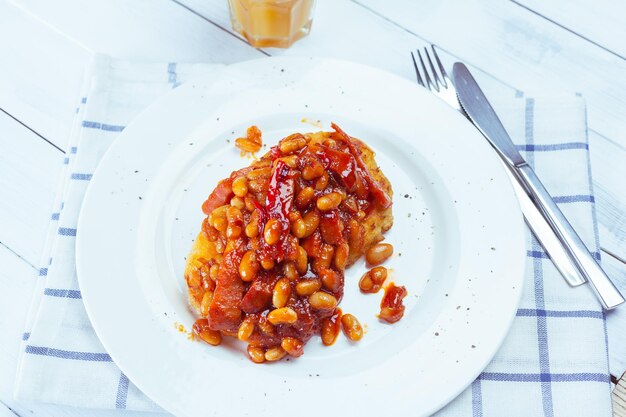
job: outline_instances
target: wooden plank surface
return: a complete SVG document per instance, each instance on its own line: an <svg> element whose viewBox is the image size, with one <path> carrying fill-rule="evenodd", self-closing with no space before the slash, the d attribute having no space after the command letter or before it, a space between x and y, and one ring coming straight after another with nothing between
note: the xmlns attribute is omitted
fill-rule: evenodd
<svg viewBox="0 0 626 417"><path fill-rule="evenodd" d="M0 4L0 51L1 55L0 100L0 108L27 125L31 129L60 148L65 148L80 92L84 69L93 54L37 21L30 16L2 0Z"/></svg>
<svg viewBox="0 0 626 417"><path fill-rule="evenodd" d="M626 27L624 20L626 13L626 2L619 0L552 0L548 1L536 0L512 0L530 10L586 39L600 47L626 58Z"/></svg>
<svg viewBox="0 0 626 417"><path fill-rule="evenodd" d="M32 265L38 265L43 243L43 238L51 217L52 205L65 155L3 112L0 112L0 170L0 243L10 248Z"/></svg>

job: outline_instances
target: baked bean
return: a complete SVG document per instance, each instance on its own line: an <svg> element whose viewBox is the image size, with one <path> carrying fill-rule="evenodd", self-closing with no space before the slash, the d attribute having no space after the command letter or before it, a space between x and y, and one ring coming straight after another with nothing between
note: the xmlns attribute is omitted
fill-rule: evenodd
<svg viewBox="0 0 626 417"><path fill-rule="evenodd" d="M292 224L291 229L292 233L298 238L302 238L306 237L306 231L307 233L306 225L303 219L301 218Z"/></svg>
<svg viewBox="0 0 626 417"><path fill-rule="evenodd" d="M304 137L300 134L294 134L282 140L279 146L281 153L288 154L294 152L304 147L307 143Z"/></svg>
<svg viewBox="0 0 626 417"><path fill-rule="evenodd" d="M333 292L337 291L341 284L340 275L332 269L327 268L321 270L319 274L324 288L325 288Z"/></svg>
<svg viewBox="0 0 626 417"><path fill-rule="evenodd" d="M265 167L261 168L258 168L249 172L246 176L248 180L253 181L251 180L266 179L270 177L271 177L272 172L272 168L270 167ZM248 184L248 188L250 186L249 182Z"/></svg>
<svg viewBox="0 0 626 417"><path fill-rule="evenodd" d="M248 345L247 350L248 355L251 360L255 363L261 363L265 362L265 351L263 348L250 345Z"/></svg>
<svg viewBox="0 0 626 417"><path fill-rule="evenodd" d="M254 221L250 221L246 226L245 231L246 236L250 238L255 238L258 234L258 222Z"/></svg>
<svg viewBox="0 0 626 417"><path fill-rule="evenodd" d="M295 281L299 276L299 274L293 261L289 261L291 262L285 262L283 268L283 272L286 278L287 278L291 281Z"/></svg>
<svg viewBox="0 0 626 417"><path fill-rule="evenodd" d="M270 323L266 320L260 320L257 325L262 332L268 335L273 335L275 334L275 330L272 324Z"/></svg>
<svg viewBox="0 0 626 417"><path fill-rule="evenodd" d="M330 193L318 198L316 204L317 208L322 211L327 211L332 210L336 208L341 204L342 198L341 194L334 192Z"/></svg>
<svg viewBox="0 0 626 417"><path fill-rule="evenodd" d="M215 249L218 254L223 254L226 248L226 244L222 238L219 238L215 243Z"/></svg>
<svg viewBox="0 0 626 417"><path fill-rule="evenodd" d="M278 159L278 160L283 162L288 166L291 168L297 168L298 160L298 156L296 155L291 155L289 156L283 157Z"/></svg>
<svg viewBox="0 0 626 417"><path fill-rule="evenodd" d="M229 206L226 212L226 217L228 221L229 224L238 225L240 225L243 221L243 215L241 211L238 207L234 206Z"/></svg>
<svg viewBox="0 0 626 417"><path fill-rule="evenodd" d="M214 219L213 220L213 224L212 222L213 227L219 231L219 232L224 233L226 232L228 226L228 222L226 218L224 217L218 217Z"/></svg>
<svg viewBox="0 0 626 417"><path fill-rule="evenodd" d="M283 308L287 303L291 294L291 286L289 280L286 278L280 278L276 283L273 290L272 301L273 305L277 308Z"/></svg>
<svg viewBox="0 0 626 417"><path fill-rule="evenodd" d="M320 310L332 310L336 307L338 303L336 298L332 295L322 291L318 291L311 295L308 299L309 303L313 309Z"/></svg>
<svg viewBox="0 0 626 417"><path fill-rule="evenodd" d="M363 329L356 317L350 314L344 314L341 319L342 330L348 339L352 341L358 341L362 339L363 333Z"/></svg>
<svg viewBox="0 0 626 417"><path fill-rule="evenodd" d="M297 211L290 211L288 215L289 222L292 223L293 223L302 218L300 213Z"/></svg>
<svg viewBox="0 0 626 417"><path fill-rule="evenodd" d="M281 342L281 346L290 356L295 357L299 357L304 353L303 348L304 345L303 342L296 338L290 337L285 337Z"/></svg>
<svg viewBox="0 0 626 417"><path fill-rule="evenodd" d="M244 198L245 207L247 211L253 213L256 207L254 203L254 202L256 199L252 196L248 194Z"/></svg>
<svg viewBox="0 0 626 417"><path fill-rule="evenodd" d="M281 346L276 346L269 349L265 352L265 359L268 361L277 361L283 358L287 353Z"/></svg>
<svg viewBox="0 0 626 417"><path fill-rule="evenodd" d="M262 134L257 126L250 126L246 132L246 137L238 138L235 141L236 146L243 151L252 152L256 152L261 149L262 143Z"/></svg>
<svg viewBox="0 0 626 417"><path fill-rule="evenodd" d="M297 272L301 275L303 275L307 272L308 268L308 257L306 251L302 247L298 245L297 249L296 266Z"/></svg>
<svg viewBox="0 0 626 417"><path fill-rule="evenodd" d="M341 309L336 309L330 317L326 318L322 321L321 328L321 336L323 344L327 346L334 344L339 333L340 329L341 316L342 314Z"/></svg>
<svg viewBox="0 0 626 417"><path fill-rule="evenodd" d="M232 190L235 195L235 196L242 197L246 196L248 192L248 185L246 177L242 176L238 177L233 181L232 186Z"/></svg>
<svg viewBox="0 0 626 417"><path fill-rule="evenodd" d="M278 219L271 218L266 222L264 230L264 238L267 244L271 245L275 244L279 241L282 227Z"/></svg>
<svg viewBox="0 0 626 417"><path fill-rule="evenodd" d="M288 307L281 307L283 308L278 308L268 313L267 318L270 323L274 325L283 324L292 324L296 322L298 318L297 313L292 309Z"/></svg>
<svg viewBox="0 0 626 417"><path fill-rule="evenodd" d="M241 234L242 230L241 226L233 225L228 225L226 232L226 235L228 239L234 239L238 238Z"/></svg>
<svg viewBox="0 0 626 417"><path fill-rule="evenodd" d="M342 243L336 247L335 251L334 264L336 268L340 271L345 270L348 260L349 254L349 247L347 243Z"/></svg>
<svg viewBox="0 0 626 417"><path fill-rule="evenodd" d="M328 186L329 180L329 175L328 173L324 171L320 177L317 180L315 184L315 189L319 191L323 190Z"/></svg>
<svg viewBox="0 0 626 417"><path fill-rule="evenodd" d="M210 216L210 220L212 219L221 218L225 218L227 209L231 206L227 205L223 205L221 206L216 208L211 212Z"/></svg>
<svg viewBox="0 0 626 417"><path fill-rule="evenodd" d="M310 165L306 165L302 170L302 178L307 181L312 180L321 176L325 173L324 168L317 160L311 159L312 163Z"/></svg>
<svg viewBox="0 0 626 417"><path fill-rule="evenodd" d="M254 324L250 319L244 319L239 327L237 335L238 339L242 341L247 341L253 333L255 325Z"/></svg>
<svg viewBox="0 0 626 417"><path fill-rule="evenodd" d="M264 191L264 187L265 188L267 183L267 179L260 179L256 180L249 180L248 185L249 191L254 192L252 193L258 194Z"/></svg>
<svg viewBox="0 0 626 417"><path fill-rule="evenodd" d="M261 265L264 270L270 270L275 267L275 262L273 259L269 258L265 259L262 259L261 261Z"/></svg>
<svg viewBox="0 0 626 417"><path fill-rule="evenodd" d="M321 248L321 253L319 258L315 259L314 263L319 272L323 269L329 268L333 259L334 252L334 248L332 245L324 243Z"/></svg>
<svg viewBox="0 0 626 417"><path fill-rule="evenodd" d="M219 272L219 265L216 263L210 267L209 274L210 280L211 278L214 282L216 280Z"/></svg>
<svg viewBox="0 0 626 417"><path fill-rule="evenodd" d="M213 298L213 293L212 291L209 291L205 292L201 302L200 309L200 313L202 317L206 317L208 314L209 308Z"/></svg>
<svg viewBox="0 0 626 417"><path fill-rule="evenodd" d="M378 266L365 273L361 278L359 282L359 287L362 292L369 293L375 293L379 291L382 285L387 277L387 268L380 266Z"/></svg>
<svg viewBox="0 0 626 417"><path fill-rule="evenodd" d="M388 274L388 269L382 266L378 266L373 268L369 271L371 275L373 281L377 284L382 285L386 279Z"/></svg>
<svg viewBox="0 0 626 417"><path fill-rule="evenodd" d="M311 235L316 230L319 225L320 221L320 214L314 210L304 214L301 220L296 221L292 226L292 232L296 237L301 238L305 238Z"/></svg>
<svg viewBox="0 0 626 417"><path fill-rule="evenodd" d="M376 286L372 279L370 274L367 271L361 278L359 282L359 287L362 292L369 293L373 293L377 292L380 288L380 286Z"/></svg>
<svg viewBox="0 0 626 417"><path fill-rule="evenodd" d="M256 276L259 270L259 262L257 261L255 252L249 249L243 256L239 266L239 274L242 280L246 282L252 281Z"/></svg>
<svg viewBox="0 0 626 417"><path fill-rule="evenodd" d="M232 197L230 201L230 205L236 207L241 210L245 209L245 204L244 200L241 197L235 196L233 197Z"/></svg>
<svg viewBox="0 0 626 417"><path fill-rule="evenodd" d="M366 254L366 260L368 264L373 265L378 265L382 263L388 259L393 253L393 245L386 243L378 243L369 248Z"/></svg>
<svg viewBox="0 0 626 417"><path fill-rule="evenodd" d="M296 293L300 296L308 296L314 293L320 289L322 285L319 279L304 279L299 281L296 285Z"/></svg>
<svg viewBox="0 0 626 417"><path fill-rule="evenodd" d="M211 345L216 346L220 344L222 339L221 332L213 330L209 328L208 321L206 318L196 320L192 328L192 334L196 337L198 337L207 343Z"/></svg>
<svg viewBox="0 0 626 417"><path fill-rule="evenodd" d="M307 207L314 197L315 192L314 188L310 187L304 187L297 195L295 201L296 207L302 210Z"/></svg>
<svg viewBox="0 0 626 417"><path fill-rule="evenodd" d="M257 237L259 232L258 227L258 211L254 210L256 211L253 211L249 221L245 228L245 233L247 237L252 238Z"/></svg>

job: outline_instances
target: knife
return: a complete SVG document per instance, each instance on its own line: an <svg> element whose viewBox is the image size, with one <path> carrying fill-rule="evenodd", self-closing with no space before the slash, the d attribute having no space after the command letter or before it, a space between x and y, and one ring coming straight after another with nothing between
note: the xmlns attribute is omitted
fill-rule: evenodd
<svg viewBox="0 0 626 417"><path fill-rule="evenodd" d="M569 254L562 244L557 236L552 230L550 225L543 215L539 208L538 209L528 195L525 189L510 168L505 164L505 168L517 197L526 223L533 232L535 236L548 255L559 272L570 286L575 287L583 284L587 282L571 259Z"/></svg>
<svg viewBox="0 0 626 417"><path fill-rule="evenodd" d="M535 173L522 157L516 148L484 94L465 65L458 62L453 65L452 81L456 89L459 102L469 118L490 143L506 164L511 172L519 181L530 200L540 209L552 229L566 249L568 254L586 279L590 282L604 309L611 310L626 301L600 266L589 252L582 241L553 200Z"/></svg>

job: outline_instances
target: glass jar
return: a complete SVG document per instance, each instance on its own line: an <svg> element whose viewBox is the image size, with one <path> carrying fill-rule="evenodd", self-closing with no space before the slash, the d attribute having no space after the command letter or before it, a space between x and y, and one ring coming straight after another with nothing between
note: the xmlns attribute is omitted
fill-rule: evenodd
<svg viewBox="0 0 626 417"><path fill-rule="evenodd" d="M277 47L286 48L302 37L308 34L311 28L314 0L229 0L231 23L234 30L242 34L253 47Z"/></svg>

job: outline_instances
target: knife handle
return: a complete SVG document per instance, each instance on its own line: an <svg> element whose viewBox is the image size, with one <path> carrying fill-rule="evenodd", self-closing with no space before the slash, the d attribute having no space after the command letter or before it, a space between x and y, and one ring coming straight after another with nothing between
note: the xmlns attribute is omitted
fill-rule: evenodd
<svg viewBox="0 0 626 417"><path fill-rule="evenodd" d="M607 311L625 302L624 298L588 250L580 238L551 197L531 167L527 163L514 166L517 175L527 188L530 198L540 207L551 226L585 277L590 282L597 293L603 306Z"/></svg>
<svg viewBox="0 0 626 417"><path fill-rule="evenodd" d="M525 221L560 273L570 286L575 287L586 283L587 281L563 244L552 228L542 211L533 201L530 197L526 187L524 186L515 173L509 166L505 164L507 175L509 175L514 190L520 204Z"/></svg>

